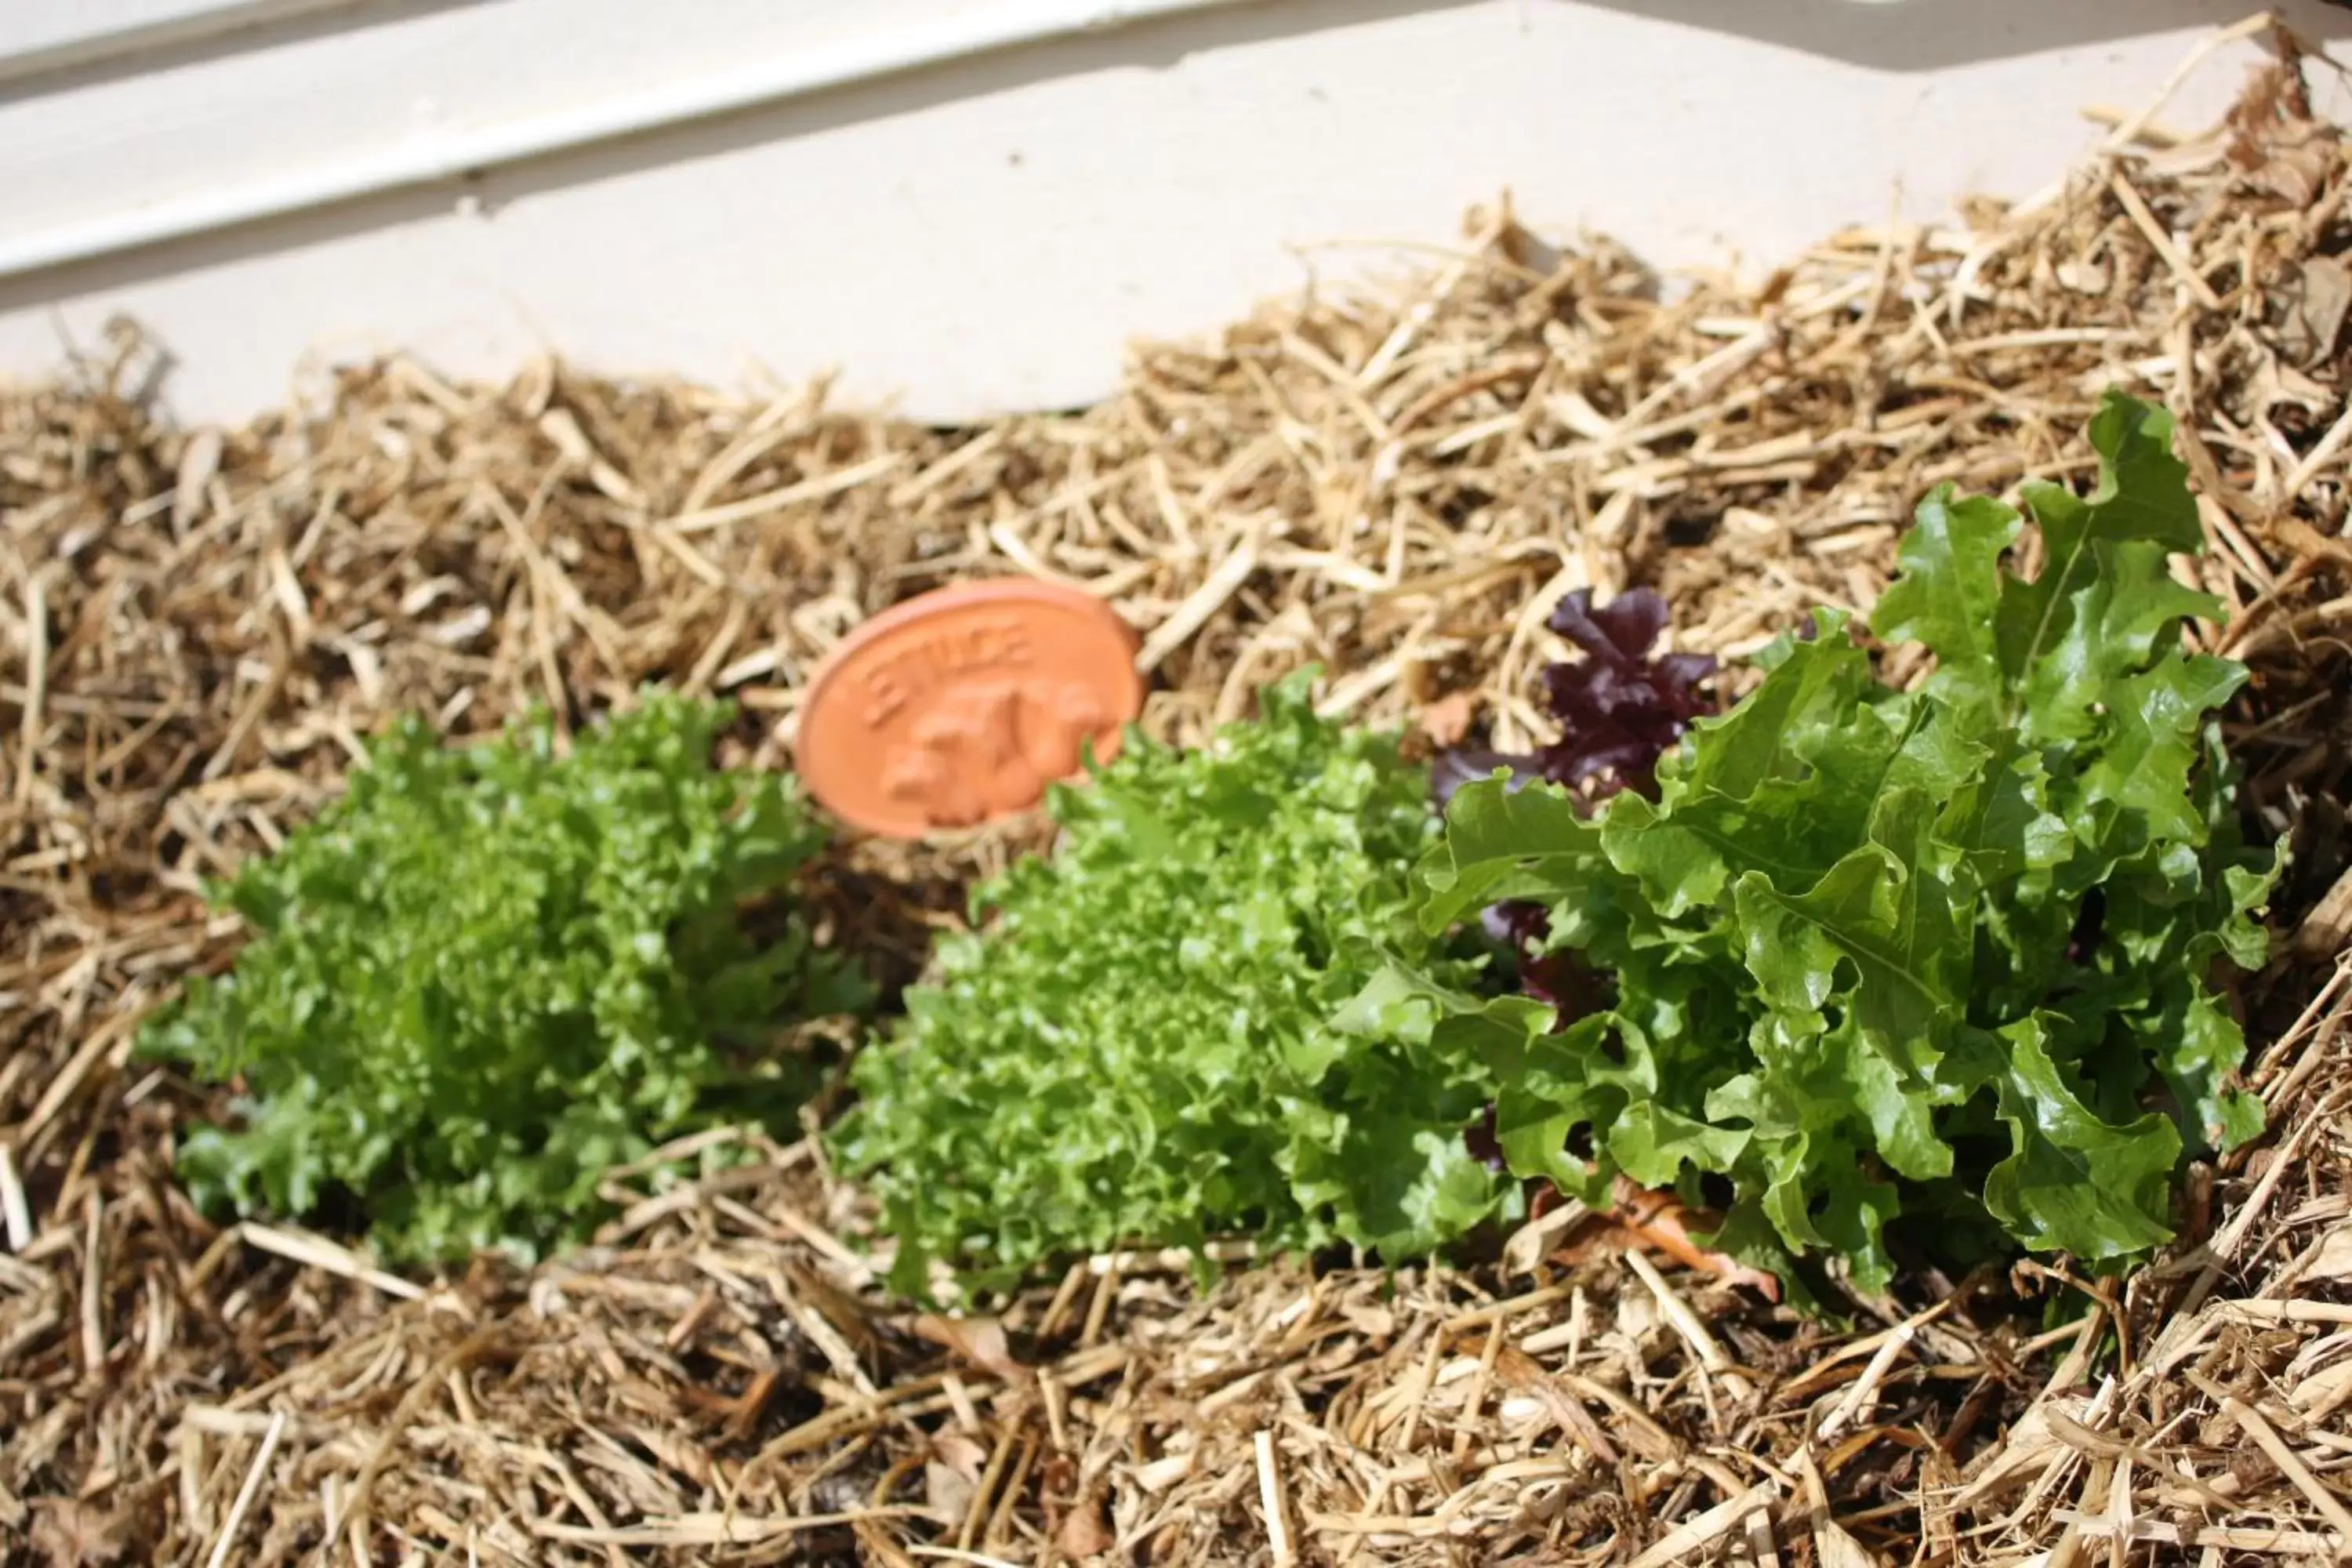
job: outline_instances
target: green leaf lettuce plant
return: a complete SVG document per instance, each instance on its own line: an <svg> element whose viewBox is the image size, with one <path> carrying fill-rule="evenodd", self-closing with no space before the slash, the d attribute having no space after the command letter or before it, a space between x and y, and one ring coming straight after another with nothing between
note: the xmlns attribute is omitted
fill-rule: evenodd
<svg viewBox="0 0 2352 1568"><path fill-rule="evenodd" d="M793 1022L858 1011L872 999L863 978L814 942L807 921L787 900L753 940L738 905L781 891L824 839L788 777L715 770L711 744L730 710L655 691L638 707L584 731L561 757L547 717L538 713L486 743L447 747L412 716L371 745L345 795L215 893L254 933L227 974L194 980L143 1029L142 1051L238 1089L232 1126L195 1128L181 1144L180 1169L200 1204L243 1212L304 1216L341 1195L362 1205L378 1251L397 1263L436 1263L497 1247L525 1260L584 1237L608 1210L595 1192L604 1172L694 1131L747 1120L787 1126L814 1069L776 1044Z"/></svg>
<svg viewBox="0 0 2352 1568"><path fill-rule="evenodd" d="M1425 1252L1511 1209L1517 1191L1469 1153L1462 1135L1494 1088L1482 1060L1433 1049L1429 1005L1411 996L1361 996L1389 951L1399 951L1447 984L1468 984L1479 960L1409 919L1409 873L1435 834L1425 769L1401 761L1396 737L1347 730L1315 715L1305 670L1261 693L1261 718L1228 727L1209 748L1180 753L1132 732L1116 761L1048 798L1062 840L1052 857L1023 858L975 892L972 931L945 937L894 1038L868 1047L851 1072L859 1100L833 1134L841 1168L871 1184L898 1247L893 1283L929 1297L938 1264L971 1291L1002 1287L1052 1258L1139 1245L1200 1246L1220 1230L1254 1229L1273 1247L1349 1244L1393 1258Z"/></svg>
<svg viewBox="0 0 2352 1568"><path fill-rule="evenodd" d="M2170 1236L2170 1184L2185 1149L2235 1147L2261 1131L2262 1108L2236 1081L2245 1041L2215 982L2223 963L2259 966L2266 945L2256 921L2278 862L2243 841L2216 711L2248 678L2242 666L2184 647L2183 623L2216 614L2216 601L2175 581L2168 558L2202 552L2199 517L2163 412L2110 395L2089 426L2100 476L2088 496L2034 482L2022 498L2041 532L2038 571L2014 570L2024 519L2006 504L1937 489L1901 544L1899 574L1869 617L1878 640L1932 651L1934 674L1909 691L1882 686L1847 617L1826 611L1761 655L1762 683L1724 715L1701 719L1660 768L1655 799L1628 790L1588 818L1555 786L1485 780L1461 787L1419 877L1418 917L1433 937L1499 900L1530 900L1548 910L1547 944L1614 980L1605 1002L1580 1014L1527 996L1482 996L1412 963L1383 974L1373 994L1422 997L1442 1008L1433 1052L1483 1060L1498 1082L1497 1138L1510 1169L1603 1204L1618 1173L1724 1209L1716 1246L1783 1274L1796 1258L1833 1258L1867 1291L1891 1279L1890 1226L1907 1215L1923 1248L1961 1259L2022 1247L2106 1266L2140 1258Z"/></svg>

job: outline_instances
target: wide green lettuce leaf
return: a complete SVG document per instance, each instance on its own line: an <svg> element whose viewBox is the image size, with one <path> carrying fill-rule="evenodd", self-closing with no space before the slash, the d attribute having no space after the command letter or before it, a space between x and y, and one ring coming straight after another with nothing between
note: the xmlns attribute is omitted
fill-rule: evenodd
<svg viewBox="0 0 2352 1568"><path fill-rule="evenodd" d="M2045 483L2025 487L2042 563L2030 577L2012 566L2027 520L2007 504L1940 488L1923 500L1870 625L1883 645L1920 644L1935 656L1933 675L1906 691L1882 686L1848 619L1826 611L1761 655L1762 683L1724 715L1701 721L1659 771L1655 799L1626 792L1590 817L1558 789L1480 781L1454 795L1444 835L1416 871L1420 921L1433 933L1502 898L1544 905L1550 942L1614 978L1608 1007L1573 1019L1530 1003L1427 988L1440 1047L1476 1057L1497 1076L1499 1140L1513 1171L1599 1199L1619 1172L1649 1184L1728 1183L1721 1245L1778 1269L1806 1255L1838 1258L1863 1289L1883 1287L1895 1267L1887 1232L1906 1212L1934 1218L1914 1239L1931 1254L1944 1235L1996 1226L2013 1245L2109 1264L2140 1257L2170 1235L2169 1182L2185 1150L2237 1145L2261 1130L2260 1106L2235 1083L2245 1041L2216 983L2222 963L2258 965L2275 858L2244 843L2215 714L2247 679L2242 666L2186 649L2181 626L2216 606L2173 578L2170 559L2201 550L2201 531L2165 412L2111 395L2089 426L2100 476L2087 496Z"/></svg>

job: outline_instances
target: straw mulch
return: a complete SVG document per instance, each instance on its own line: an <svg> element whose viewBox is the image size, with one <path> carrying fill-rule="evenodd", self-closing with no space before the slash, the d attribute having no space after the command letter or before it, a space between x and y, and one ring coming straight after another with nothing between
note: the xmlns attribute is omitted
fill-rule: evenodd
<svg viewBox="0 0 2352 1568"><path fill-rule="evenodd" d="M504 388L454 387L402 361L344 374L325 409L225 435L160 429L135 396L147 353L129 336L66 384L1 400L0 943L0 1563L2257 1563L2352 1546L2352 1243L2344 815L2352 591L2348 161L2337 129L2311 122L2290 39L2212 134L2130 124L2048 200L1951 228L1833 236L1753 294L1714 286L1666 305L1635 261L1604 241L1555 251L1493 210L1462 249L1390 289L1276 306L1205 345L1140 348L1118 396L1087 414L938 433L827 409L818 391L748 403L674 385L614 387L551 367ZM453 1281L394 1279L332 1238L196 1215L171 1181L173 1134L218 1101L131 1058L134 1022L184 972L227 961L237 933L203 910L200 880L272 844L328 796L362 735L404 707L472 731L541 697L577 721L652 679L739 698L738 760L782 764L810 665L864 616L940 581L1013 570L1083 583L1145 634L1156 730L1194 739L1289 667L1320 660L1329 705L1380 722L1458 721L1464 693L1508 743L1532 728L1544 613L1574 585L1663 587L1683 647L1748 649L1815 602L1868 605L1911 503L1940 479L1983 489L2088 471L2077 431L2109 382L2178 409L2213 539L2202 574L2233 608L2221 642L2258 671L2232 730L2267 820L2297 838L2275 965L2245 991L2273 1134L2193 1182L2182 1244L2129 1283L2014 1278L1913 1281L1850 1331L1804 1324L1672 1259L1530 1232L1486 1268L1376 1273L1268 1261L1200 1296L1166 1258L1092 1258L986 1324L906 1318L861 1262L866 1215L803 1141L706 1186L660 1192L625 1169L604 1245L522 1277L487 1264ZM868 942L913 944L971 875L1036 837L1019 828L917 852L849 846L821 890ZM2097 1306L2048 1331L2033 1311L2082 1289Z"/></svg>

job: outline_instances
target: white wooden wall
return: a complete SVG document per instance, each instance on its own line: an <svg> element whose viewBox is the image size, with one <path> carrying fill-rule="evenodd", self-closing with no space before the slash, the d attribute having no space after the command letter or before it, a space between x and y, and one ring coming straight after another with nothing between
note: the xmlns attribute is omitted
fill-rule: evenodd
<svg viewBox="0 0 2352 1568"><path fill-rule="evenodd" d="M1506 186L1538 226L1607 228L1665 266L1766 265L1844 223L1940 216L1972 191L2023 196L2052 180L2095 133L2085 105L2138 106L2211 28L2242 19L2253 0L6 0L0 30L0 374L39 375L123 312L152 328L177 360L168 397L184 419L238 419L287 397L299 364L404 346L457 374L502 374L543 348L611 373L666 372L730 383L756 365L788 380L838 366L846 394L937 419L1090 401L1113 384L1125 339L1212 329L1263 296L1393 258L1346 241L1451 242L1464 209ZM2169 119L2200 124L2229 99L2256 51L2239 44L2187 83ZM2285 0L2288 21L2352 58L2352 8Z"/></svg>

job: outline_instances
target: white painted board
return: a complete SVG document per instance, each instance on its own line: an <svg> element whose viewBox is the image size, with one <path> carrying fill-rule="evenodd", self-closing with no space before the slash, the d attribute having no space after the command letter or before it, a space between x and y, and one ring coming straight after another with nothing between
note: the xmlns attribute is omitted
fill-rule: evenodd
<svg viewBox="0 0 2352 1568"><path fill-rule="evenodd" d="M1347 241L1451 242L1465 209L1508 187L1523 217L1545 229L1606 228L1664 268L1764 267L1845 223L1945 216L1968 194L2026 195L2054 178L2095 135L2085 105L2138 106L2205 34L2251 7L2210 0L1159 0L1161 15L1059 0L316 0L183 40L152 35L71 66L6 76L6 60L47 43L0 10L0 256L67 258L0 278L0 374L40 375L120 312L141 319L177 358L166 400L189 421L237 420L287 398L300 363L406 347L454 374L502 376L543 350L600 370L735 382L755 365L789 381L837 366L845 396L939 420L1089 402L1112 388L1128 339L1210 331L1265 296L1393 258ZM215 229L202 214L308 190L341 190L562 129L588 130L648 104L675 123ZM2259 52L2236 45L2189 83L2168 119L2197 125L2223 106ZM2281 10L2305 34L2352 57L2352 9L2293 0ZM70 259L84 240L131 233L161 212L184 238ZM784 83L762 106L693 119L698 96ZM106 0L135 40L130 12L199 0ZM1083 11L1095 29L1020 42Z"/></svg>

